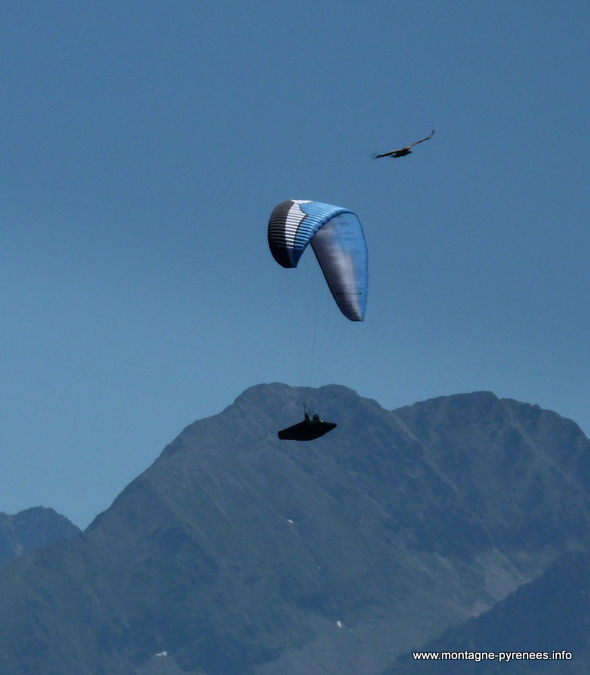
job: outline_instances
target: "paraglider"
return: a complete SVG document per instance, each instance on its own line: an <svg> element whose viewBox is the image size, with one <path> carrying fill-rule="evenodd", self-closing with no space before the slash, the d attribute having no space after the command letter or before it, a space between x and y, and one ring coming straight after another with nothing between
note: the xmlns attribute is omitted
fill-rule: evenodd
<svg viewBox="0 0 590 675"><path fill-rule="evenodd" d="M345 208L309 200L288 200L278 205L272 212L268 226L268 241L271 252L276 262L286 268L295 268L307 246L311 244L333 297L341 311L350 321L363 321L365 316L368 286L368 258L366 242L360 221L354 213Z"/></svg>
<svg viewBox="0 0 590 675"><path fill-rule="evenodd" d="M276 262L284 268L296 268L301 257L308 245L311 244L333 298L344 316L352 322L362 322L365 316L368 286L368 252L362 227L357 215L345 208L308 200L288 200L278 205L271 214L268 226L268 241L270 250ZM338 425L323 420L316 414L311 414L305 409L303 421L278 432L279 440L307 441L314 440L333 430Z"/></svg>
<svg viewBox="0 0 590 675"><path fill-rule="evenodd" d="M403 148L385 153L381 154L373 154L372 157L374 159L385 157L400 158L412 153L412 147L423 142L428 140L434 135L435 131L432 130L431 134L426 137Z"/></svg>

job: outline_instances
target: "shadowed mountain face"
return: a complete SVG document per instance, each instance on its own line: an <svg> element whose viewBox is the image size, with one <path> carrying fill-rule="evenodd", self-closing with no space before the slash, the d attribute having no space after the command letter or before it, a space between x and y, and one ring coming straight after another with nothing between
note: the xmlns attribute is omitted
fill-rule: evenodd
<svg viewBox="0 0 590 675"><path fill-rule="evenodd" d="M189 425L152 466L126 488L107 511L97 517L82 537L28 553L0 572L0 661L12 675L156 674L183 671L201 675L313 675L321 673L378 675L402 652L427 642L448 627L485 611L522 584L539 576L559 554L579 544L589 528L590 443L574 423L537 407L500 399L486 392L438 398L391 412L345 388L333 385L314 391L273 384L251 387L220 414ZM277 440L276 432L300 420L302 402L314 398L323 417L339 424L329 435L307 444Z"/></svg>
<svg viewBox="0 0 590 675"><path fill-rule="evenodd" d="M8 515L0 512L0 566L17 557L24 552L37 548L47 543L70 539L82 532L66 518L49 508L39 507L33 507L20 512L15 515Z"/></svg>
<svg viewBox="0 0 590 675"><path fill-rule="evenodd" d="M540 577L518 589L488 611L458 627L449 629L439 638L421 647L420 651L455 654L454 660L423 661L414 659L411 653L401 656L393 667L387 669L383 675L445 675L451 671L460 675L499 675L508 669L517 675L532 675L540 672L549 675L587 675L590 669L590 554L587 550L567 551ZM479 661L465 658L465 652L493 654L499 656ZM498 660L503 653L503 661ZM508 654L512 655L507 663Z"/></svg>

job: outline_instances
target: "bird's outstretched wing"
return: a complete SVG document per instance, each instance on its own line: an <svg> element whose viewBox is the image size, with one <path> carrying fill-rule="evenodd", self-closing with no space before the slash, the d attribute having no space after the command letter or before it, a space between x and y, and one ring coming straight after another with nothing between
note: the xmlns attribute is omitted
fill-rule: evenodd
<svg viewBox="0 0 590 675"><path fill-rule="evenodd" d="M380 154L374 153L373 153L369 156L373 159L376 159L384 157L393 156L393 154L399 151L392 151L392 152Z"/></svg>
<svg viewBox="0 0 590 675"><path fill-rule="evenodd" d="M430 139L433 136L435 132L435 130L433 129L430 135L414 143L407 147L411 148L416 145Z"/></svg>
<svg viewBox="0 0 590 675"><path fill-rule="evenodd" d="M381 154L373 154L370 156L374 159L385 157L390 157L397 158L405 156L412 152L411 148L418 144L430 139L434 135L435 131L433 129L430 135L403 148Z"/></svg>

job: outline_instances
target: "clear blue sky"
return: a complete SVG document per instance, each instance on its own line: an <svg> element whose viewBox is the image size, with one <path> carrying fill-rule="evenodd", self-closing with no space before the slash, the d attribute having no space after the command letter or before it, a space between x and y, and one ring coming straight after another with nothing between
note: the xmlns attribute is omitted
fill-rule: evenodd
<svg viewBox="0 0 590 675"><path fill-rule="evenodd" d="M590 432L589 98L589 3L581 1L459 2L237 0L214 2L128 0L27 3L5 0L0 6L0 511L11 513L38 504L53 507L84 527L189 423L222 410L250 385L273 381L301 384L341 383L391 409L430 397L482 389L556 410ZM365 324L347 324L321 286L311 312L298 284L316 271L310 250L300 275L277 267L266 248L266 224L274 205L288 198L313 199L346 206L360 215L370 252L369 304ZM434 130L437 134L404 159L371 161L368 155L404 146Z"/></svg>

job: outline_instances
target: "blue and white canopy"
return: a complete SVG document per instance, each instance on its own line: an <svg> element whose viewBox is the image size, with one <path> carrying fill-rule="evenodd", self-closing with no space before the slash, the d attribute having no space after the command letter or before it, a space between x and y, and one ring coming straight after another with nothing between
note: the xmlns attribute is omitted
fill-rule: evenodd
<svg viewBox="0 0 590 675"><path fill-rule="evenodd" d="M268 227L269 246L274 259L285 268L295 268L310 242L323 272L330 290L340 310L350 321L363 321L366 308L368 285L368 252L361 224L357 216L347 209L315 201L299 200L288 200L278 205L271 215Z"/></svg>

